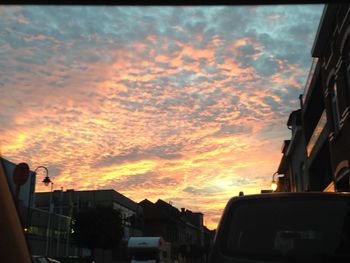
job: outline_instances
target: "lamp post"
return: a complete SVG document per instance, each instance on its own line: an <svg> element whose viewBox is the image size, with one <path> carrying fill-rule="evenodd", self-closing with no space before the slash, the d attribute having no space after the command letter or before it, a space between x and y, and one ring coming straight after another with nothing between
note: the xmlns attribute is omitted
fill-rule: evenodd
<svg viewBox="0 0 350 263"><path fill-rule="evenodd" d="M42 168L43 169L45 170L46 174L46 175L42 182L43 182L45 186L49 186L47 185L51 184L50 196L49 207L48 222L46 232L46 240L45 255L48 256L49 249L49 245L51 225L51 218L53 210L52 194L53 192L53 183L49 177L48 174L48 169L44 166L39 166L33 171L36 173L38 169Z"/></svg>
<svg viewBox="0 0 350 263"><path fill-rule="evenodd" d="M277 189L278 185L277 186L277 182L275 178L275 176L279 173L275 172L272 177L271 189L272 189L274 193Z"/></svg>

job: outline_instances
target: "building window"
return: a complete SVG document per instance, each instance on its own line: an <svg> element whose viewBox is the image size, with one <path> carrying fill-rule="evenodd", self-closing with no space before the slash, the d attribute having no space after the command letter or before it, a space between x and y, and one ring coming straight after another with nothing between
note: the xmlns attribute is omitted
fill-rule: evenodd
<svg viewBox="0 0 350 263"><path fill-rule="evenodd" d="M335 177L335 190L343 192L341 191L349 192L350 190L350 180L349 161L347 160L343 160L338 164L335 173L334 171Z"/></svg>
<svg viewBox="0 0 350 263"><path fill-rule="evenodd" d="M348 168L345 168L340 171L336 178L335 187L336 191L341 192L349 192L350 190L349 170Z"/></svg>
<svg viewBox="0 0 350 263"><path fill-rule="evenodd" d="M348 62L348 64L346 68L346 81L347 89L346 89L348 97L348 103L350 106L350 62Z"/></svg>
<svg viewBox="0 0 350 263"><path fill-rule="evenodd" d="M335 81L332 81L330 93L331 97L331 106L332 114L333 130L336 135L339 132L340 128L340 119L339 104L338 97L337 86Z"/></svg>

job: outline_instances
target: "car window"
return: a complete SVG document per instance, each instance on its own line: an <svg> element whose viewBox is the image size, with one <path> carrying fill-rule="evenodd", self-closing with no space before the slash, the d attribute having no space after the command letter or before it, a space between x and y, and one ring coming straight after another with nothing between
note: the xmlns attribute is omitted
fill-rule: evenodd
<svg viewBox="0 0 350 263"><path fill-rule="evenodd" d="M228 222L226 222L227 230L222 243L222 247L224 252L229 255L239 257L278 259L282 258L298 260L307 256L317 257L342 258L346 258L350 259L350 253L349 246L350 242L349 223L350 219L349 212L349 203L345 200L306 200L304 197L299 199L287 201L283 200L252 200L246 201L241 205L233 209L229 216Z"/></svg>

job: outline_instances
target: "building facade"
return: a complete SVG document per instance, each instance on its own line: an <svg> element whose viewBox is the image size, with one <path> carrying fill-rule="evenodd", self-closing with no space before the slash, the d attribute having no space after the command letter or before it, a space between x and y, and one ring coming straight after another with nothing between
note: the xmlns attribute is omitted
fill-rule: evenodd
<svg viewBox="0 0 350 263"><path fill-rule="evenodd" d="M350 121L349 117L350 109L350 13L350 8L349 4L332 4L325 7L314 44L312 51L312 56L318 59L318 63L320 68L321 82L320 88L322 92L327 121L328 131L328 149L331 162L330 169L331 177L336 191L349 191L349 172L350 150Z"/></svg>
<svg viewBox="0 0 350 263"><path fill-rule="evenodd" d="M171 243L172 251L172 257L176 259L180 262L206 262L210 245L213 239L213 232L206 228L203 224L203 214L199 212L193 212L184 208L180 210L168 203L160 199L154 203L146 199L140 202L143 208L144 214L144 236L162 236L167 241Z"/></svg>
<svg viewBox="0 0 350 263"><path fill-rule="evenodd" d="M306 151L305 137L303 136L302 121L302 109L297 110L292 112L289 117L287 124L288 129L291 130L292 135L288 147L286 151L286 155L289 160L289 163L291 171L290 181L291 191L296 192L303 191L307 190L308 186L308 182L303 176L304 171L305 167Z"/></svg>
<svg viewBox="0 0 350 263"><path fill-rule="evenodd" d="M349 173L350 151L350 120L349 116L350 110L350 6L346 4L330 4L325 6L311 53L313 58L312 64L300 103L301 109L291 114L287 125L291 125L292 135L289 145L282 151L283 155L278 169L278 173L284 174L290 185L288 191L350 191ZM297 136L298 132L303 136Z"/></svg>
<svg viewBox="0 0 350 263"><path fill-rule="evenodd" d="M91 190L85 191L65 190L56 190L52 192L35 193L35 207L31 220L31 229L28 234L32 236L31 249L39 254L43 254L43 243L34 240L34 237L42 235L49 229L46 248L47 247L48 255L53 257L74 256L88 257L91 254L89 250L80 248L75 243L70 237L71 229L71 221L74 215L85 209L101 206L110 207L120 212L122 217L123 230L124 234L120 247L110 250L101 250L97 249L95 255L97 259L103 258L102 262L116 262L126 260L128 256L126 246L129 237L134 236L143 236L143 210L141 206L123 195L113 190ZM51 219L48 219L46 215L43 219L42 213L34 213L37 211L52 211L48 214Z"/></svg>

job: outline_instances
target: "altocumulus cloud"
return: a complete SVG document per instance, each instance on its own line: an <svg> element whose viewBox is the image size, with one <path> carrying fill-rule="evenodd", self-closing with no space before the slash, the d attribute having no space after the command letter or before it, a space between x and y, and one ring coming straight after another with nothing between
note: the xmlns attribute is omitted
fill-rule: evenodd
<svg viewBox="0 0 350 263"><path fill-rule="evenodd" d="M301 93L310 64L310 51L323 7L318 5L284 6L263 7L205 6L191 7L125 7L59 6L0 6L0 90L0 133L2 154L14 162L27 161L31 167L46 165L55 180L55 186L80 189L113 188L138 201L147 198L154 201L160 198L173 201L175 206L201 210L207 217L207 225L215 227L225 202L232 195L242 190L251 194L268 186L268 179L278 164L280 142L289 136L284 124L290 112L298 107L297 96Z"/></svg>

